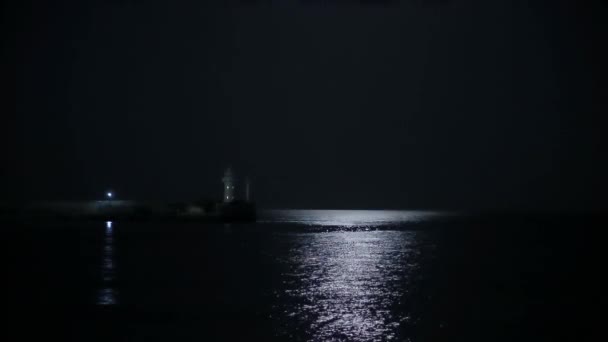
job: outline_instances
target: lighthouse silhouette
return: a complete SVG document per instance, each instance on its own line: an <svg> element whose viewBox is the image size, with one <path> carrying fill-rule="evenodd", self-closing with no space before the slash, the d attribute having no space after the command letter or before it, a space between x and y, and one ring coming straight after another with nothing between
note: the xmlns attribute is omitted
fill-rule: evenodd
<svg viewBox="0 0 608 342"><path fill-rule="evenodd" d="M231 168L229 166L226 170L222 179L222 181L224 185L224 193L223 202L228 203L234 201L235 185L235 178Z"/></svg>

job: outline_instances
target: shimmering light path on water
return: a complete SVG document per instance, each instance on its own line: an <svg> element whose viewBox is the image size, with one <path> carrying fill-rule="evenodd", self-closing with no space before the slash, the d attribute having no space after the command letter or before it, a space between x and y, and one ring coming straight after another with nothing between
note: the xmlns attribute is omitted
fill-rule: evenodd
<svg viewBox="0 0 608 342"><path fill-rule="evenodd" d="M290 247L287 254L277 258L277 262L284 264L286 270L281 276L284 286L281 291L275 291L274 316L283 323L283 329L277 333L289 336L295 331L313 339L326 340L337 339L355 341L384 341L396 338L400 327L411 323L412 312L408 309L408 293L413 291L413 282L419 267L421 246L417 240L418 232L403 230L374 230L375 228L416 223L438 217L441 213L420 211L326 210L274 210L266 213L261 222L269 224L294 224L311 228L313 232L301 231L289 239ZM331 229L325 232L316 232L317 228Z"/></svg>
<svg viewBox="0 0 608 342"><path fill-rule="evenodd" d="M300 224L310 226L315 226L343 228L353 228L380 227L388 225L401 225L411 223L416 223L431 220L448 214L443 212L423 211L378 210L270 210L262 212L259 223L289 223Z"/></svg>
<svg viewBox="0 0 608 342"><path fill-rule="evenodd" d="M399 325L411 318L409 312L399 312L394 310L401 300L406 300L408 278L417 271L418 250L415 244L415 232L376 231L374 232L337 232L309 234L300 234L298 241L294 243L287 258L278 261L287 264L288 271L281 275L285 284L284 293L278 293L275 305L276 317L286 322L284 334L289 334L292 328L299 326L306 331L309 336L324 340L335 338L344 338L355 341L382 341L394 338Z"/></svg>

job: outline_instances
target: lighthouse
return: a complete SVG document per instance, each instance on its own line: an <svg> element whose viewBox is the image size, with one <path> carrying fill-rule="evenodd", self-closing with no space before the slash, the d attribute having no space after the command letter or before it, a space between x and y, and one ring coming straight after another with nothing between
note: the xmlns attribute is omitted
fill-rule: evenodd
<svg viewBox="0 0 608 342"><path fill-rule="evenodd" d="M235 179L232 171L231 168L227 168L222 179L222 181L224 185L224 193L223 202L228 203L234 201L235 185Z"/></svg>

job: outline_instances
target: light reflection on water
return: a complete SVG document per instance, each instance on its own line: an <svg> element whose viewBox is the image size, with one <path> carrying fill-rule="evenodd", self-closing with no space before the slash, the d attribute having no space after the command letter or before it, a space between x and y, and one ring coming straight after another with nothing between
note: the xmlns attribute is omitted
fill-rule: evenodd
<svg viewBox="0 0 608 342"><path fill-rule="evenodd" d="M114 246L113 225L112 221L107 221L104 236L103 254L101 271L102 285L101 289L98 291L97 300L97 305L117 305L116 292L113 285L115 280Z"/></svg>
<svg viewBox="0 0 608 342"><path fill-rule="evenodd" d="M400 225L410 223L418 223L450 214L446 212L428 211L423 211L381 210L269 210L262 213L259 223L288 223L301 224L310 226L354 228L376 227L376 228L389 225Z"/></svg>
<svg viewBox="0 0 608 342"><path fill-rule="evenodd" d="M400 303L407 299L410 281L417 269L420 250L416 240L419 233L411 231L360 231L337 231L298 234L287 258L282 261L288 270L282 276L284 289L275 293L274 313L284 329L278 335L290 335L296 331L317 340L384 341L397 338L399 327L409 322L411 316ZM352 227L361 225L366 226L382 225L399 214L385 212L370 218L364 212L316 214L308 212L298 218L306 225L323 224Z"/></svg>

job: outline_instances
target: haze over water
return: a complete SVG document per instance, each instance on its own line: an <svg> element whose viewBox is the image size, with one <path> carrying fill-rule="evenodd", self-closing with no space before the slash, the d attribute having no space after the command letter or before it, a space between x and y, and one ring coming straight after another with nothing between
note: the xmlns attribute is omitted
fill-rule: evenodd
<svg viewBox="0 0 608 342"><path fill-rule="evenodd" d="M572 233L568 239L542 236L548 227L560 232L562 226L548 223L544 226L526 219L512 221L472 220L450 221L444 213L415 211L303 210L263 211L256 224L204 225L200 224L109 222L63 224L59 223L4 227L7 247L15 258L8 261L8 278L11 285L9 307L31 307L36 309L30 319L38 324L48 324L56 335L67 333L75 340L253 340L345 341L472 340L517 338L526 339L541 334L543 328L564 318L552 312L556 304L564 312L576 310L578 302L565 300L555 282L561 286L577 284L571 278L586 269L578 264L585 255L558 253L565 246L576 252L580 236Z"/></svg>

